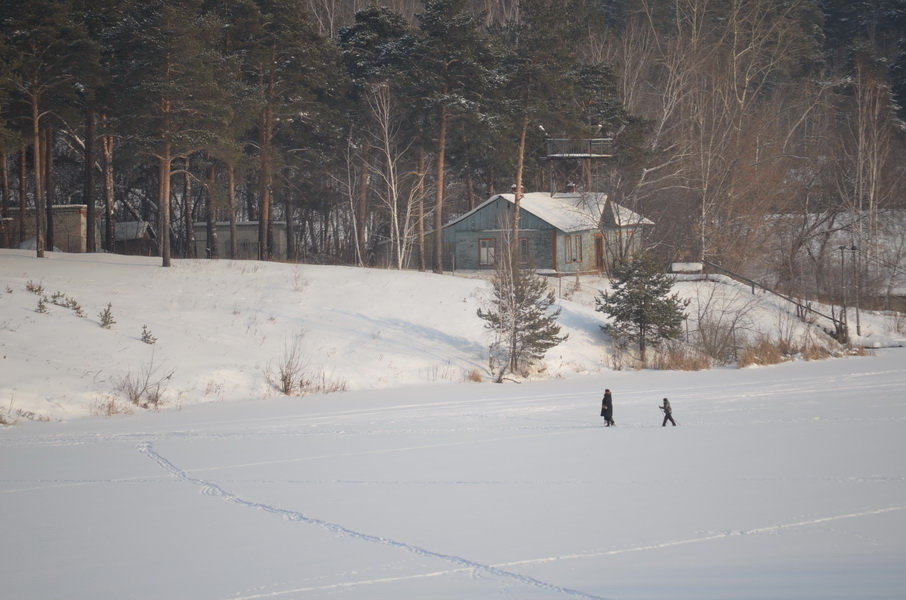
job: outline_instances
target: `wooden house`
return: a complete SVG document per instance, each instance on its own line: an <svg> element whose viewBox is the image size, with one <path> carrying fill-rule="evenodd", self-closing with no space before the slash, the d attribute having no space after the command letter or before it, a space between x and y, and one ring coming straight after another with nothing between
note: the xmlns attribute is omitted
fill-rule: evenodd
<svg viewBox="0 0 906 600"><path fill-rule="evenodd" d="M114 253L128 255L151 256L159 255L157 239L153 226L148 221L128 221L114 223Z"/></svg>
<svg viewBox="0 0 906 600"><path fill-rule="evenodd" d="M534 192L524 194L520 202L520 260L522 264L546 272L561 274L605 272L622 257L628 256L641 247L645 227L654 225L651 221L634 212L611 201L602 193L565 192L559 193ZM492 269L511 234L511 226L515 204L514 193L495 195L471 211L449 222L443 229L444 270L469 270Z"/></svg>

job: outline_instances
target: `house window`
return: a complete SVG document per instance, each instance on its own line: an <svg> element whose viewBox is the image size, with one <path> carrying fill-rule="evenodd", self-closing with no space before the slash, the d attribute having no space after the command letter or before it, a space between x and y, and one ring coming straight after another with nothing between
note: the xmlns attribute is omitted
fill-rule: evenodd
<svg viewBox="0 0 906 600"><path fill-rule="evenodd" d="M519 238L520 254L520 262L523 266L530 263L530 259L529 240L525 238Z"/></svg>
<svg viewBox="0 0 906 600"><path fill-rule="evenodd" d="M491 266L495 264L496 250L496 239L488 238L488 239L479 239L479 266Z"/></svg>
<svg viewBox="0 0 906 600"><path fill-rule="evenodd" d="M565 252L565 263L578 263L582 261L582 244L581 235L569 235L565 236L564 250Z"/></svg>

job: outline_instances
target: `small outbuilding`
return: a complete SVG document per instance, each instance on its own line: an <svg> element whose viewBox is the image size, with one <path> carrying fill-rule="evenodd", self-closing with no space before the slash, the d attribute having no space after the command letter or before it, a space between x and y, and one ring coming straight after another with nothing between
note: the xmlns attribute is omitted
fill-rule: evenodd
<svg viewBox="0 0 906 600"><path fill-rule="evenodd" d="M231 258L245 260L257 260L259 256L259 221L244 221L236 223L237 249L237 256L231 256L231 231L229 222L216 222L216 256L220 258ZM272 246L271 255L274 260L285 260L287 256L286 222L272 222ZM199 257L208 256L209 247L207 238L208 234L207 223L197 221L194 225L195 249L195 255Z"/></svg>
<svg viewBox="0 0 906 600"><path fill-rule="evenodd" d="M641 248L645 228L655 224L633 211L610 201L604 193L566 192L559 193L533 192L524 194L520 201L520 262L527 266L560 274L608 272L613 265ZM511 194L496 194L471 211L449 222L443 229L444 266L445 270L469 270L492 269L511 234L515 197Z"/></svg>
<svg viewBox="0 0 906 600"><path fill-rule="evenodd" d="M53 237L53 250L74 253L83 253L87 251L87 206L79 203L69 205L55 205L51 208ZM0 238L5 246L33 249L36 247L36 223L34 207L27 208L24 217L20 219L18 206L7 207L8 217L0 222ZM50 239L46 237L45 244L50 248Z"/></svg>
<svg viewBox="0 0 906 600"><path fill-rule="evenodd" d="M157 240L154 229L148 221L126 221L114 223L114 252L119 254L145 256L155 256L159 254Z"/></svg>

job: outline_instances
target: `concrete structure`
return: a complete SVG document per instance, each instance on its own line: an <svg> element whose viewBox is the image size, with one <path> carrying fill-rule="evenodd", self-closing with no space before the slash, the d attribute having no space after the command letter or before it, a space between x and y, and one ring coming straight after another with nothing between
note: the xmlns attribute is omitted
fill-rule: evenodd
<svg viewBox="0 0 906 600"><path fill-rule="evenodd" d="M231 240L230 227L228 222L216 222L216 228L217 258L255 259L259 257L258 250L259 246L258 235L259 221L254 221L236 222L238 255L234 257L230 256ZM272 258L279 260L287 259L286 226L285 222L272 222L273 237L272 244ZM195 248L195 255L200 258L208 257L207 223L202 222L194 224Z"/></svg>
<svg viewBox="0 0 906 600"><path fill-rule="evenodd" d="M87 205L77 204L57 205L52 206L53 224L53 248L61 251L77 253L87 251ZM8 218L3 221L4 236L7 244L12 247L18 247L21 239L28 243L36 237L36 221L34 208L27 209L24 224L24 232L19 232L19 207L8 207Z"/></svg>

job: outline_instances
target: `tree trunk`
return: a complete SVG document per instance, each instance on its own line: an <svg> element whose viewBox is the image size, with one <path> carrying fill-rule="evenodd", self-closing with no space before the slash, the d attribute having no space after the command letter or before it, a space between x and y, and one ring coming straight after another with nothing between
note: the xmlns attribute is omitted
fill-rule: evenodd
<svg viewBox="0 0 906 600"><path fill-rule="evenodd" d="M646 341L647 337L648 325L645 323L637 323L638 327L638 339L640 358L643 369L646 365L647 343Z"/></svg>
<svg viewBox="0 0 906 600"><path fill-rule="evenodd" d="M266 109L261 124L261 177L259 194L260 205L258 219L258 260L270 260L271 252L268 233L270 232L272 182L271 171L270 145L271 137L268 131L270 119L269 113L271 109Z"/></svg>
<svg viewBox="0 0 906 600"><path fill-rule="evenodd" d="M258 221L258 203L253 191L256 187L260 190L260 187L254 179L251 169L247 175L245 186L245 204L248 221Z"/></svg>
<svg viewBox="0 0 906 600"><path fill-rule="evenodd" d="M56 245L53 216L54 212L54 203L55 199L54 194L53 169L53 151L55 131L51 126L44 130L45 141L42 150L44 153L44 178L46 221L46 225L47 231L45 249L52 251Z"/></svg>
<svg viewBox="0 0 906 600"><path fill-rule="evenodd" d="M527 112L522 118L517 157L517 165L515 186L514 193L514 204L512 240L512 249L511 249L514 265L518 265L520 258L520 247L519 236L521 215L520 205L523 194L524 157L529 119Z"/></svg>
<svg viewBox="0 0 906 600"><path fill-rule="evenodd" d="M370 174L368 162L368 154L369 144L365 143L362 152L362 173L359 188L359 196L356 211L357 226L356 231L357 240L356 241L358 259L360 266L366 266L366 228L368 197L370 178Z"/></svg>
<svg viewBox="0 0 906 600"><path fill-rule="evenodd" d="M258 258L265 261L271 258L270 224L272 197L272 125L273 119L271 107L267 106L262 112L260 127L260 189L259 193L260 197L259 231L258 236L259 245Z"/></svg>
<svg viewBox="0 0 906 600"><path fill-rule="evenodd" d="M213 259L219 258L216 220L217 186L216 166L212 163L208 168L207 178L206 211L206 258Z"/></svg>
<svg viewBox="0 0 906 600"><path fill-rule="evenodd" d="M170 218L171 210L170 201L171 182L170 184L172 158L171 153L171 144L165 143L163 153L159 158L159 198L158 198L160 217L159 235L160 251L162 259L162 267L171 267L170 242Z"/></svg>
<svg viewBox="0 0 906 600"><path fill-rule="evenodd" d="M18 244L22 244L25 240L26 209L27 207L27 171L26 167L27 155L27 150L24 145L19 152L19 203L18 226L19 237Z"/></svg>
<svg viewBox="0 0 906 600"><path fill-rule="evenodd" d="M8 210L10 199L9 174L8 176L9 166L8 164L9 158L8 152L2 151L0 154L0 194L2 194L2 202L0 202L0 219L6 219L8 216ZM0 247L10 247L9 226L0 226Z"/></svg>
<svg viewBox="0 0 906 600"><path fill-rule="evenodd" d="M115 226L114 222L115 198L113 156L114 150L114 138L110 135L104 135L102 143L102 147L104 159L103 167L104 171L104 209L105 213L104 222L105 231L104 236L104 244L107 252L115 252ZM103 121L106 123L106 116Z"/></svg>
<svg viewBox="0 0 906 600"><path fill-rule="evenodd" d="M34 191L35 197L34 201L35 207L36 231L36 257L44 258L46 217L45 213L43 179L43 167L40 122L40 111L37 97L31 97L33 152L33 169L35 185Z"/></svg>
<svg viewBox="0 0 906 600"><path fill-rule="evenodd" d="M238 256L238 229L236 219L235 174L235 167L231 164L228 168L228 189L227 193L228 201L230 236L230 258L235 260Z"/></svg>
<svg viewBox="0 0 906 600"><path fill-rule="evenodd" d="M474 183L471 169L467 163L466 168L465 182L468 204L468 210L470 211L474 209L476 205L476 197L474 191Z"/></svg>
<svg viewBox="0 0 906 600"><path fill-rule="evenodd" d="M285 187L283 192L284 198L285 228L286 259L290 261L297 261L294 233L293 220L292 192Z"/></svg>
<svg viewBox="0 0 906 600"><path fill-rule="evenodd" d="M183 218L184 222L185 242L184 256L187 258L195 258L197 254L195 246L193 211L193 191L192 178L190 172L190 159L187 155L184 160L184 176L183 199L184 211Z"/></svg>
<svg viewBox="0 0 906 600"><path fill-rule="evenodd" d="M419 144L418 155L418 188L417 192L418 198L417 204L418 220L417 228L418 236L418 271L423 272L426 270L425 249L425 190L426 160L424 147Z"/></svg>
<svg viewBox="0 0 906 600"><path fill-rule="evenodd" d="M445 178L445 155L446 137L448 122L448 110L446 106L441 104L438 111L438 124L437 159L435 212L434 217L434 273L443 274L443 213Z"/></svg>
<svg viewBox="0 0 906 600"><path fill-rule="evenodd" d="M87 108L85 115L85 137L84 152L83 201L87 206L86 252L96 252L97 248L96 232L96 212L94 192L94 169L95 165L94 156L95 128L96 116L93 109Z"/></svg>
<svg viewBox="0 0 906 600"><path fill-rule="evenodd" d="M6 151L0 152L0 193L2 193L2 204L0 204L0 218L7 218L10 201L9 170L9 154Z"/></svg>

